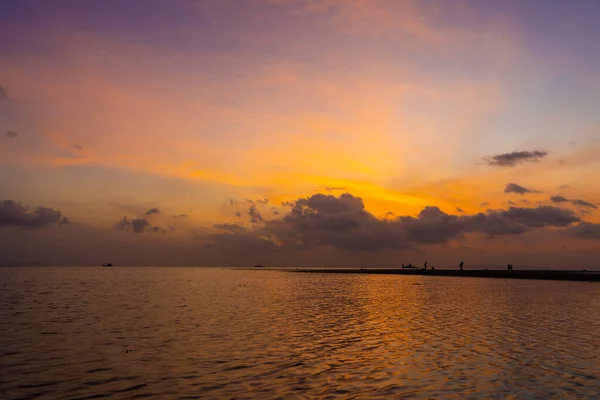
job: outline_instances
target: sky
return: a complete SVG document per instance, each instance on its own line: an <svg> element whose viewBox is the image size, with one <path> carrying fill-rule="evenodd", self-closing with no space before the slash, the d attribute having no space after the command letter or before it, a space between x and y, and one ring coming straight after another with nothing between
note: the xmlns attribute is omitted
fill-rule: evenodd
<svg viewBox="0 0 600 400"><path fill-rule="evenodd" d="M109 261L117 265L231 265L395 267L406 262L454 268L461 260L469 267L498 266L600 269L600 51L600 1L307 0L198 0L0 1L0 265L98 265Z"/></svg>

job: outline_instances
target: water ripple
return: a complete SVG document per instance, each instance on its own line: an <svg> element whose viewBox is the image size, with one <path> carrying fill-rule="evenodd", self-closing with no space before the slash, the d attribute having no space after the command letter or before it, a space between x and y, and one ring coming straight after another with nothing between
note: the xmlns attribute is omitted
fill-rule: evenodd
<svg viewBox="0 0 600 400"><path fill-rule="evenodd" d="M315 398L473 398L594 398L600 391L600 345L597 339L600 328L600 285L577 282L525 281L369 275L292 274L283 272L180 268L0 268L0 389L6 398L139 398L150 397L187 399L218 398L310 399Z"/></svg>

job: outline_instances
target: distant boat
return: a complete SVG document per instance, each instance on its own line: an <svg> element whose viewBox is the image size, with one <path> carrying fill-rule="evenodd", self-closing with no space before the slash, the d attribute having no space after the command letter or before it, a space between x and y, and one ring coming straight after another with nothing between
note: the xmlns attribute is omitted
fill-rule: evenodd
<svg viewBox="0 0 600 400"><path fill-rule="evenodd" d="M112 267L113 265L112 263L108 263L106 264L102 264L103 267Z"/></svg>
<svg viewBox="0 0 600 400"><path fill-rule="evenodd" d="M262 265L258 264L259 265L254 265L254 268L263 268L266 266Z"/></svg>

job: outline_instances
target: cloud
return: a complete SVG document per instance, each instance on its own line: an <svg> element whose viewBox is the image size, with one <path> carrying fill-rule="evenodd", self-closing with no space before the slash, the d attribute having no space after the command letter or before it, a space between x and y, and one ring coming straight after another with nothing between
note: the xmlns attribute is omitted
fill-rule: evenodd
<svg viewBox="0 0 600 400"><path fill-rule="evenodd" d="M590 208L597 209L597 206L589 202L579 199L574 199L570 201L572 204L577 206L586 207Z"/></svg>
<svg viewBox="0 0 600 400"><path fill-rule="evenodd" d="M465 212L464 211L462 208L458 207L456 207L456 211L461 213Z"/></svg>
<svg viewBox="0 0 600 400"><path fill-rule="evenodd" d="M251 201L252 204L249 209L248 212L249 217L250 215L250 222L254 224L262 222L266 221L265 220L261 214L257 209L255 204Z"/></svg>
<svg viewBox="0 0 600 400"><path fill-rule="evenodd" d="M8 130L7 132L6 130L5 136L11 139L17 138L19 136L19 132L10 130Z"/></svg>
<svg viewBox="0 0 600 400"><path fill-rule="evenodd" d="M124 216L117 222L113 225L115 229L122 231L136 233L152 232L157 233L161 233L163 234L167 232L162 228L157 226L153 226L147 219L143 218L131 218ZM156 209L151 209L147 211L155 210ZM146 215L151 215L155 213L153 213Z"/></svg>
<svg viewBox="0 0 600 400"><path fill-rule="evenodd" d="M0 86L0 102L9 102L10 100L6 88L2 86Z"/></svg>
<svg viewBox="0 0 600 400"><path fill-rule="evenodd" d="M225 223L221 224L214 224L213 227L217 229L229 232L245 232L246 230L243 226L235 224L229 223Z"/></svg>
<svg viewBox="0 0 600 400"><path fill-rule="evenodd" d="M559 195L555 195L555 196L550 197L550 201L554 202L555 203L560 203L567 202L570 200L564 197Z"/></svg>
<svg viewBox="0 0 600 400"><path fill-rule="evenodd" d="M135 233L142 233L147 229L151 228L151 224L145 219L139 218L132 219L125 216L123 218L113 225L115 228L121 231L131 231Z"/></svg>
<svg viewBox="0 0 600 400"><path fill-rule="evenodd" d="M585 222L581 222L574 226L567 229L566 231L567 235L577 238L586 239L600 239L600 224L594 223Z"/></svg>
<svg viewBox="0 0 600 400"><path fill-rule="evenodd" d="M310 197L298 199L290 203L291 209L280 219L267 221L265 227L258 230L260 234L274 238L285 246L306 248L319 247L329 247L341 249L367 250L371 251L388 248L403 248L407 246L404 232L398 229L400 224L386 220L379 220L365 209L362 200L349 194L343 194L338 197L332 195L316 194Z"/></svg>
<svg viewBox="0 0 600 400"><path fill-rule="evenodd" d="M411 248L414 244L425 244L446 243L452 240L463 239L466 232L483 233L488 236L521 234L532 229L548 227L565 227L581 220L571 210L548 206L529 208L512 207L507 210L491 210L473 215L454 215L446 213L434 206L425 206L416 217L407 216L379 219L365 209L361 198L345 193L338 197L326 194L317 194L291 202L289 211L280 218L261 221L265 224L251 232L236 224L222 224L213 227L227 232L221 234L214 234L203 237L215 246L219 245L218 241L226 238L231 245L231 237L222 235L231 234L244 235L245 239L238 236L236 240L242 241L251 236L271 242L279 248L306 249L324 247L346 250L356 250L373 251Z"/></svg>
<svg viewBox="0 0 600 400"><path fill-rule="evenodd" d="M508 203L510 205L516 205L516 203L512 201L509 200Z"/></svg>
<svg viewBox="0 0 600 400"><path fill-rule="evenodd" d="M60 211L50 208L39 206L33 208L11 200L4 200L0 205L0 226L42 227L53 224L64 225L70 221L65 217L63 217Z"/></svg>
<svg viewBox="0 0 600 400"><path fill-rule="evenodd" d="M266 199L258 199L257 202L259 204L265 205L269 203L269 200L265 198Z"/></svg>
<svg viewBox="0 0 600 400"><path fill-rule="evenodd" d="M161 211L157 208L152 208L148 210L147 210L144 215L147 216L148 216L160 213Z"/></svg>
<svg viewBox="0 0 600 400"><path fill-rule="evenodd" d="M480 203L480 206L483 207L489 206L489 202L484 202Z"/></svg>
<svg viewBox="0 0 600 400"><path fill-rule="evenodd" d="M557 195L550 197L550 201L556 203L560 203L569 202L574 205L576 206L590 208L597 209L597 206L592 203L579 199L570 199L563 196Z"/></svg>
<svg viewBox="0 0 600 400"><path fill-rule="evenodd" d="M514 221L530 228L536 228L549 226L560 227L569 225L580 220L573 211L566 209L550 206L540 206L535 208L528 208L510 207L509 210L499 212L502 216L508 220Z"/></svg>
<svg viewBox="0 0 600 400"><path fill-rule="evenodd" d="M188 215L186 214L177 214L179 215L174 215L173 218L188 218Z"/></svg>
<svg viewBox="0 0 600 400"><path fill-rule="evenodd" d="M514 193L518 194L533 193L538 193L540 192L534 189L527 188L511 182L511 183L506 184L505 188L504 189L504 193Z"/></svg>
<svg viewBox="0 0 600 400"><path fill-rule="evenodd" d="M81 151L84 151L84 147L83 147L79 145L73 145L74 148Z"/></svg>
<svg viewBox="0 0 600 400"><path fill-rule="evenodd" d="M485 157L484 160L487 164L492 166L507 167L513 167L520 163L529 162L537 162L548 154L546 151L539 151L521 151L506 153L490 156Z"/></svg>
<svg viewBox="0 0 600 400"><path fill-rule="evenodd" d="M419 214L417 218L407 216L398 218L403 229L407 234L407 240L422 243L444 243L464 232L464 220L457 216L444 213L438 207L432 206L427 206Z"/></svg>

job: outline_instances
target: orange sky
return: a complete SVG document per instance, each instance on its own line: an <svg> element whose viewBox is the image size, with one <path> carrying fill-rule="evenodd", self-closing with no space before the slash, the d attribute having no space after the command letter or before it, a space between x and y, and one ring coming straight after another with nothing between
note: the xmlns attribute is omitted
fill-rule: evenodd
<svg viewBox="0 0 600 400"><path fill-rule="evenodd" d="M254 0L243 3L231 1L176 2L135 11L125 3L102 9L85 1L68 10L33 1L35 6L0 10L1 40L8 50L0 60L0 164L0 183L5 200L57 209L72 221L111 236L116 222L123 216L143 219L145 210L155 207L161 211L150 223L165 230L165 235L138 234L142 248L159 239L166 250L187 245L192 253L200 232L219 232L213 225L235 221L250 230L261 228L247 220L247 205L235 211L222 205L230 200L269 199L260 214L278 220L290 210L280 204L322 193L338 196L346 192L363 199L366 211L380 219L396 216L417 216L425 206L435 206L449 215L471 215L489 210L550 206L571 210L579 220L600 224L596 207L600 202L599 178L600 118L592 105L600 101L599 57L590 57L584 33L596 27L584 7L564 9L559 1L542 18L533 4L481 2L430 2ZM544 227L551 239L539 239L522 258L533 265L546 263L544 240L591 250L598 240L563 235L557 227ZM473 241L481 264L506 246L499 241L468 236L449 239L443 249L418 245L440 255ZM520 158L511 165L490 165L491 156L538 151L544 156ZM532 190L524 194L503 192L509 182ZM388 249L381 263L410 250ZM217 258L199 255L186 263L208 263ZM0 234L19 226L0 220ZM505 236L515 250L523 235ZM592 253L584 262L596 264L599 255ZM331 260L348 260L347 256L330 256ZM558 18L567 11L574 19Z"/></svg>

